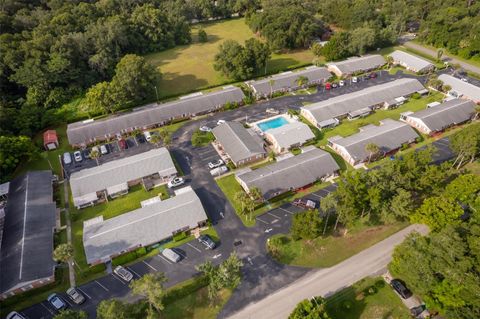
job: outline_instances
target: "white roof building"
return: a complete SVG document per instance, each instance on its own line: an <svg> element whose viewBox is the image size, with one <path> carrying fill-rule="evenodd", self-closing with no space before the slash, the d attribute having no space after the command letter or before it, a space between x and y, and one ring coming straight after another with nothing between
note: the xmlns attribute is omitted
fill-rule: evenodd
<svg viewBox="0 0 480 319"><path fill-rule="evenodd" d="M456 92L458 98L459 97L469 99L476 103L480 103L480 87L474 85L470 83L462 81L462 80L447 74L442 74L437 78L445 84L450 86L452 88L451 93L452 91Z"/></svg>
<svg viewBox="0 0 480 319"><path fill-rule="evenodd" d="M406 52L399 50L397 50L390 54L391 58L392 57L394 64L400 65L411 71L416 72L425 72L434 69L435 66L430 62L426 60Z"/></svg>
<svg viewBox="0 0 480 319"><path fill-rule="evenodd" d="M274 149L276 153L280 153L289 149L293 147L298 147L302 145L308 141L314 139L315 137L309 126L301 122L295 121L276 128L270 129L265 132L265 138L272 143Z"/></svg>
<svg viewBox="0 0 480 319"><path fill-rule="evenodd" d="M326 64L329 71L335 73L338 77L350 75L357 73L361 73L376 69L386 64L386 60L381 55L375 54L373 55L368 55L360 57L353 57L343 61L335 62L331 62Z"/></svg>

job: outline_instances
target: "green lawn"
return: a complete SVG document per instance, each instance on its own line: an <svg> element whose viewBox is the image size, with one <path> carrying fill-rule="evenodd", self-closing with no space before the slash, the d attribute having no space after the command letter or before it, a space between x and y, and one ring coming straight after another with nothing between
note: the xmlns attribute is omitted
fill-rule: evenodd
<svg viewBox="0 0 480 319"><path fill-rule="evenodd" d="M345 137L359 132L360 127L370 124L379 125L379 121L388 118L396 120L399 120L401 113L408 111L413 111L413 112L425 109L427 104L434 101L440 101L444 95L438 92L433 92L429 96L416 99L411 98L408 102L395 109L389 110L377 110L367 117L360 119L351 121L344 119L341 124L334 128L321 131L321 137L316 144L319 146L323 146L327 144L327 139L333 136L338 135Z"/></svg>
<svg viewBox="0 0 480 319"><path fill-rule="evenodd" d="M405 223L397 223L392 225L372 226L359 226L351 230L344 236L334 236L330 235L325 237L321 236L312 240L301 240L295 241L288 235L279 234L274 236L282 238L282 244L277 247L277 251L275 258L282 263L297 266L317 268L330 267L354 255L397 232L408 225Z"/></svg>
<svg viewBox="0 0 480 319"><path fill-rule="evenodd" d="M480 175L480 161L477 160L477 161L470 163L469 163L462 168L467 170L473 174Z"/></svg>
<svg viewBox="0 0 480 319"><path fill-rule="evenodd" d="M406 319L411 318L408 310L403 304L400 299L391 288L381 277L372 278L368 277L358 282L351 286L346 288L327 298L327 310L332 319L372 319L385 318Z"/></svg>
<svg viewBox="0 0 480 319"><path fill-rule="evenodd" d="M193 146L196 147L206 146L216 139L215 138L212 132L203 132L199 130L196 130L192 135L191 141Z"/></svg>
<svg viewBox="0 0 480 319"><path fill-rule="evenodd" d="M218 72L213 69L214 57L218 50L219 45L227 39L235 40L243 44L246 40L255 36L245 23L244 18L199 24L192 26L193 44L180 46L164 51L150 54L146 56L147 60L159 70L162 74L162 78L158 84L159 94L161 98L183 94L201 89L221 85L233 81L224 77ZM272 58L267 65L267 73L275 73L288 69L297 68L307 64L311 64L314 57L310 50L302 50L294 52L282 54L272 54ZM199 43L197 37L197 31L200 26L204 28L208 36L209 41L206 43Z"/></svg>

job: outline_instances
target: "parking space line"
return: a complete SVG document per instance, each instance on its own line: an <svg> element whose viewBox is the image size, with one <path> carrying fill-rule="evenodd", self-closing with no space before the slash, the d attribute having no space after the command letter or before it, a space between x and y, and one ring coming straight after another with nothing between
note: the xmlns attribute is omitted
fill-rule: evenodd
<svg viewBox="0 0 480 319"><path fill-rule="evenodd" d="M257 216L257 220L258 220L263 223L265 224L269 224L269 223L263 220L258 217Z"/></svg>
<svg viewBox="0 0 480 319"><path fill-rule="evenodd" d="M91 298L86 292L81 289L77 287L77 289L81 292L89 299L91 299Z"/></svg>
<svg viewBox="0 0 480 319"><path fill-rule="evenodd" d="M280 219L282 218L280 217L279 217L272 213L268 212L267 214L268 214L275 218Z"/></svg>
<svg viewBox="0 0 480 319"><path fill-rule="evenodd" d="M141 261L150 268L154 270L155 271L159 271L157 269L145 261Z"/></svg>
<svg viewBox="0 0 480 319"><path fill-rule="evenodd" d="M157 256L159 257L163 260L169 264L173 264L172 263L162 256L160 255Z"/></svg>
<svg viewBox="0 0 480 319"><path fill-rule="evenodd" d="M113 278L117 280L122 283L122 284L127 285L124 281L119 278L116 278L118 277L112 274Z"/></svg>
<svg viewBox="0 0 480 319"><path fill-rule="evenodd" d="M314 193L311 193L311 195L316 196L314 197L321 198L322 200L323 197Z"/></svg>
<svg viewBox="0 0 480 319"><path fill-rule="evenodd" d="M185 259L187 259L187 256L179 251L180 250L176 250L174 251Z"/></svg>
<svg viewBox="0 0 480 319"><path fill-rule="evenodd" d="M278 208L281 209L283 211L292 215L294 215L294 213L289 211L288 210L281 207Z"/></svg>
<svg viewBox="0 0 480 319"><path fill-rule="evenodd" d="M143 277L141 276L137 273L130 267L127 267L127 269L134 273L136 275L140 278Z"/></svg>
<svg viewBox="0 0 480 319"><path fill-rule="evenodd" d="M41 305L52 315L55 315L47 306L46 307L42 301L40 304Z"/></svg>
<svg viewBox="0 0 480 319"><path fill-rule="evenodd" d="M189 243L186 244L191 247L197 251L200 252L202 251Z"/></svg>
<svg viewBox="0 0 480 319"><path fill-rule="evenodd" d="M109 289L108 289L97 281L96 279L95 281L96 283L106 291L109 291Z"/></svg>
<svg viewBox="0 0 480 319"><path fill-rule="evenodd" d="M68 300L68 298L63 298L65 302L67 302L70 307L72 307L72 305Z"/></svg>

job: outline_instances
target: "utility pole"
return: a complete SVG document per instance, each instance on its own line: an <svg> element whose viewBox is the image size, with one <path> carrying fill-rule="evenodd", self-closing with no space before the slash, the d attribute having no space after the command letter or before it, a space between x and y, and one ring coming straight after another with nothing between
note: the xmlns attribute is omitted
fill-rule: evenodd
<svg viewBox="0 0 480 319"><path fill-rule="evenodd" d="M157 105L159 103L158 90L156 85L155 85L156 99Z"/></svg>

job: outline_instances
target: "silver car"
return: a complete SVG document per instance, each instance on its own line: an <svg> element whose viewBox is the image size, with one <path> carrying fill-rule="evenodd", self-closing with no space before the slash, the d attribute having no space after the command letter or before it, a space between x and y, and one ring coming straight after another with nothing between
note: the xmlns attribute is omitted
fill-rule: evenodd
<svg viewBox="0 0 480 319"><path fill-rule="evenodd" d="M133 279L133 274L122 266L118 266L114 269L114 273L119 277L124 280L124 281L129 282Z"/></svg>
<svg viewBox="0 0 480 319"><path fill-rule="evenodd" d="M175 263L176 263L181 260L181 256L171 249L167 248L162 251L162 255L169 260Z"/></svg>
<svg viewBox="0 0 480 319"><path fill-rule="evenodd" d="M63 154L63 160L64 164L68 164L67 165L72 163L72 161L71 154L68 152L67 152Z"/></svg>
<svg viewBox="0 0 480 319"><path fill-rule="evenodd" d="M75 288L71 287L73 288L69 288L66 292L67 296L76 304L81 304L85 302L85 298L81 292Z"/></svg>

